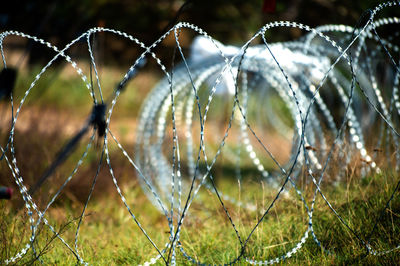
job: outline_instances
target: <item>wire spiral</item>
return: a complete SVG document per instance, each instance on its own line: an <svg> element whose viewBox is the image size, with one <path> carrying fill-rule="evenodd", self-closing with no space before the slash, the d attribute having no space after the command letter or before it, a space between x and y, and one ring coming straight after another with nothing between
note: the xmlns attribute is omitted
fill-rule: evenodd
<svg viewBox="0 0 400 266"><path fill-rule="evenodd" d="M398 249L400 245L386 250L375 250L370 244L370 238L359 235L339 213L325 195L321 186L327 177L334 158L344 163L343 169L355 160L362 160L361 175L365 177L389 168L398 170L400 165L399 142L399 119L400 113L399 82L400 76L398 32L392 33L389 38L381 38L377 31L387 26L400 24L399 17L375 18L384 8L398 8L399 2L386 2L369 11L356 27L341 25L327 25L314 28L296 22L280 21L267 24L241 47L223 45L197 26L182 22L177 24L149 46L127 33L107 28L94 28L87 31L61 49L39 38L16 31L7 31L0 34L0 45L4 69L8 69L3 45L7 37L12 35L32 40L52 50L56 54L41 70L29 86L12 115L12 123L7 144L1 148L2 158L9 168L25 204L31 231L30 240L18 254L6 260L4 264L15 263L31 249L36 257L35 242L40 224L45 224L54 234L58 234L45 217L48 210L80 168L92 146L97 133L103 142L100 162L76 229L74 245L68 244L61 236L56 235L79 263L88 264L79 252L78 244L80 227L94 188L103 158L110 172L115 188L132 219L158 253L157 257L149 259L144 265L153 264L162 259L164 263L175 265L178 251L190 262L204 265L187 251L181 241L181 233L191 206L203 186L215 194L231 226L240 248L239 256L224 264L232 264L243 259L252 264L273 264L289 258L299 251L310 236L325 252L331 252L322 245L314 228L313 214L316 200L320 196L332 212L371 255L382 255ZM39 209L24 181L15 154L15 127L24 104L42 76L60 57L73 67L87 89L95 107L74 139L64 149L58 160L64 160L78 144L83 134L92 130L90 139L75 166L43 210ZM306 208L307 222L302 236L287 253L273 258L250 258L246 251L253 233L266 218L280 197L294 197ZM135 77L146 60L154 60L165 76L144 100L138 120L135 149L131 155L112 132L109 127L114 108L128 81ZM157 245L142 225L127 201L112 165L109 147L111 141L115 142L119 150L136 172L144 191L168 222L169 241L162 246ZM108 99L103 96L102 85L97 71L96 58L90 40L100 32L116 35L128 39L142 51ZM244 165L251 165L253 178L263 181L275 190L276 194L270 204L262 210L257 206L222 193L215 183L218 164L236 165L235 179L245 179ZM97 85L95 90L84 72L68 54L71 48L83 39L86 43ZM226 204L233 204L261 214L252 230L243 237ZM176 44L174 54L181 62L169 71L154 51L168 37L173 38ZM288 42L268 43L267 34L271 29L296 28L306 33L300 39ZM277 135L289 143L286 157L273 151L271 137ZM180 43L181 37L189 32L196 35L188 57ZM307 200L304 189L297 184L303 179L314 186L312 199ZM387 155L383 163L378 154L372 148L384 150ZM334 178L339 182L344 178L344 172L339 171ZM397 191L398 185L387 202L387 207ZM10 105L14 108L12 93Z"/></svg>

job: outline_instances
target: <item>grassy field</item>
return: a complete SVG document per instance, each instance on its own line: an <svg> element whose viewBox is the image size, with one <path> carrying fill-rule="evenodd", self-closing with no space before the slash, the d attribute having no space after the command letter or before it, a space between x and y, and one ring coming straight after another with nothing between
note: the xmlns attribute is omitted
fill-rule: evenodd
<svg viewBox="0 0 400 266"><path fill-rule="evenodd" d="M94 197L90 203L79 233L79 251L82 257L91 264L104 265L135 264L142 263L157 254L155 250L136 226L112 187L101 191L96 190ZM230 262L240 253L240 244L227 218L214 194L204 189L194 203L184 225L181 238L182 245L190 256L204 263L220 264ZM399 261L400 255L398 251L381 256L367 255L366 250L349 230L342 225L319 196L316 204L313 219L315 233L322 244L330 253L322 251L310 237L303 248L284 263L295 264L392 264ZM368 236L374 224L394 189L396 181L392 174L374 176L359 181L354 176L349 185L340 185L326 189L326 195L338 212L355 232L364 239ZM307 227L307 216L303 206L292 193L280 199L251 237L246 248L246 257L264 260L277 257L287 252L296 245L303 235ZM135 179L123 182L123 191L134 213L157 245L161 248L168 239L168 227L165 219L148 201ZM20 211L15 210L10 202L1 201L1 256L2 260L15 254L29 240L30 232L26 214ZM73 245L79 214L84 204L66 193L49 211L47 216L50 222L67 242ZM377 228L371 238L371 246L379 250L394 247L399 243L399 225L400 202L396 196L379 221ZM77 261L70 251L45 227L40 227L40 233L37 240L37 251L41 253L40 259L46 264L69 265ZM254 182L240 185L221 181L218 187L232 196L254 203L261 212L270 201L275 191ZM228 209L242 239L246 238L260 217L260 212L253 212L228 203ZM20 264L32 264L32 253L30 252L17 263ZM178 252L177 263L182 264L190 263ZM311 196L311 188L306 190L306 195ZM241 259L240 264L246 264Z"/></svg>
<svg viewBox="0 0 400 266"><path fill-rule="evenodd" d="M54 82L48 77L39 88L48 88L33 91L21 114L15 137L16 154L20 169L28 185L32 184L39 174L45 170L61 146L84 122L91 109L90 99L79 80L70 78L58 79ZM383 209L396 187L399 177L391 168L380 174L371 173L365 178L361 178L359 172L360 162L355 162L343 170L343 178L339 181L327 175L321 187L325 196L354 232L364 240L369 239L372 247L378 250L390 249L400 244L400 201L397 190L388 208ZM158 254L132 219L116 191L107 167L103 166L79 232L78 252L86 262L96 265L142 264ZM204 188L194 201L184 222L180 242L188 255L203 263L216 264L228 263L240 255L241 245L223 209L214 192ZM283 264L301 265L306 264L395 264L400 260L399 250L380 256L369 255L357 237L339 221L319 194L313 212L313 226L316 235L327 252L323 250L309 237L303 247ZM287 193L281 196L254 232L245 247L245 258L259 260L269 260L285 254L296 246L307 230L308 216L305 208L292 187L287 185ZM218 190L224 194L256 206L255 211L224 201L242 240L246 239L278 191L256 177L239 182L231 177L235 171L234 165L214 168ZM73 247L77 225L94 176L101 151L101 140L97 140L74 178L49 210L46 217L60 235ZM159 248L163 248L169 237L169 229L166 219L149 201L138 182L136 173L114 145L110 148L113 167L127 201L137 218ZM0 262L13 256L30 241L30 226L20 198L17 194L12 201L0 201ZM129 118L137 116L142 97L155 83L158 77L146 73L134 80L116 107L116 115L110 126L129 152L133 150L135 119ZM15 264L21 265L25 264L68 265L76 264L76 257L44 226L40 226L36 248L39 258L34 258L31 250ZM85 136L77 150L33 198L42 209L72 169L88 142L89 136ZM309 206L314 195L315 187L309 179L296 180ZM0 165L0 184L13 186L12 174L3 160ZM111 71L104 71L107 81L103 86L109 95L120 75ZM16 103L21 98L32 77L23 76L18 80ZM190 264L179 251L176 259L179 265ZM5 140L8 136L6 130L1 130L1 139ZM378 227L370 234L376 221ZM243 258L237 264L247 264ZM7 110L7 105L2 105L3 110ZM250 174L257 171L249 169ZM61 77L68 77L66 72ZM162 265L162 259L157 262Z"/></svg>

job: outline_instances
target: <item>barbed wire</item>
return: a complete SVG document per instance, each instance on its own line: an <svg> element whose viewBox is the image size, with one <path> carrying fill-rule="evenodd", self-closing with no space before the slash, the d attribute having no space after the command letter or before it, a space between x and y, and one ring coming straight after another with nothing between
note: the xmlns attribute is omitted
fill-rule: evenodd
<svg viewBox="0 0 400 266"><path fill-rule="evenodd" d="M31 235L28 243L16 255L1 262L7 264L16 262L31 250L37 257L36 244L39 226L45 224L81 264L88 264L79 252L79 232L102 165L106 164L117 192L130 216L158 254L143 264L149 265L161 260L166 264L176 265L177 252L192 263L206 265L187 252L181 240L181 233L191 206L203 186L215 194L233 231L240 250L237 256L223 264L228 265L244 260L251 264L273 264L289 258L300 250L310 236L321 249L328 253L335 253L322 245L315 231L313 217L318 195L330 210L366 250L368 254L381 255L400 249L400 245L386 250L376 250L369 244L380 220L399 188L399 181L374 222L372 229L366 237L361 235L342 217L323 191L322 184L332 163L333 154L349 165L356 157L363 161L361 177L381 172L383 167L399 169L400 162L398 129L400 110L399 89L400 69L397 56L400 48L395 39L399 32L394 32L387 38L381 38L376 29L400 23L398 17L376 18L384 8L398 8L399 2L387 2L367 11L355 27L343 25L327 25L314 28L297 22L281 21L266 24L241 47L225 45L214 39L198 26L183 22L176 24L151 45L147 46L135 37L117 30L97 27L90 29L60 49L45 40L17 31L6 31L0 34L0 46L4 68L2 74L13 70L7 64L4 42L10 35L28 39L47 47L55 54L33 79L14 112L13 82L6 81L1 95L11 100L11 127L6 145L1 147L2 159L10 170L24 203L30 225ZM93 108L84 124L59 152L50 166L29 190L18 165L15 150L15 129L22 107L39 80L58 58L65 60L80 77L93 102ZM273 258L250 258L246 250L253 234L282 196L298 199L305 209L307 223L301 238L288 252ZM99 162L77 225L73 247L58 233L45 216L50 208L80 168L93 145L96 135L103 140ZM138 120L135 150L131 156L109 127L114 108L127 83L136 76L147 60L154 60L165 76L144 100ZM157 245L134 213L121 189L110 158L109 140L113 141L134 170L148 198L161 212L168 224L169 240L163 245ZM98 33L112 34L129 40L142 51L114 89L110 98L104 97L92 42ZM260 179L277 192L269 205L262 210L254 204L224 194L216 187L214 170L224 154L235 162L237 179L242 180L241 162L249 161L255 168ZM41 211L32 196L80 144L82 137L91 129L92 134L73 170ZM263 136L264 127L255 121L264 117L269 121L268 128L288 137L292 131L291 153L286 161L278 160ZM246 208L250 212L260 213L257 222L245 237L240 232L226 203ZM168 37L175 41L173 61L179 58L182 62L169 71L154 51ZM90 59L90 80L68 53L79 41L85 41ZM289 42L269 43L267 32L277 28L295 28L307 33L299 39ZM388 154L395 154L394 159L387 156L386 165L378 163L378 156L370 150L367 143L378 131L381 136L372 142ZM181 35L193 32L197 36L191 47L191 55L187 58L181 44ZM217 115L227 123L220 140L216 140L212 120ZM304 188L297 186L302 177L314 186L312 199L307 203ZM378 60L387 60L388 78L379 84L382 78L376 70ZM221 99L232 106L226 116L219 115L218 106L212 105ZM289 114L286 119L270 103L279 97ZM227 143L238 130L238 139L233 150ZM208 134L212 136L217 144L209 143ZM296 196L288 194L292 187ZM339 174L335 178L340 181L343 177ZM268 161L274 167L265 167Z"/></svg>

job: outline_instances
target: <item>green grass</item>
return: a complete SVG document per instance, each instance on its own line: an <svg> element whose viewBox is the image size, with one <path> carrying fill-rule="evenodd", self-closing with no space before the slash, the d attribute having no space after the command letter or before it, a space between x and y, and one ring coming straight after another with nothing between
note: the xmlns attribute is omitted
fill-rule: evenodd
<svg viewBox="0 0 400 266"><path fill-rule="evenodd" d="M96 265L134 265L145 262L158 254L132 219L118 195L105 165L101 171L94 193L79 233L79 253L88 263ZM357 165L344 171L344 179L335 184L333 177L327 177L321 186L324 194L344 220L362 239L367 237L395 188L399 177L397 173L391 173L390 169L382 174L373 174L361 180ZM180 240L186 252L195 259L204 263L219 264L231 262L240 254L241 245L214 192L203 189L194 201L184 222ZM394 264L400 261L399 250L379 257L368 255L358 239L339 221L318 194L313 217L314 230L320 242L330 253L324 251L309 237L302 249L282 263L296 265L313 264ZM306 209L291 188L289 194L280 198L254 232L245 249L245 257L260 260L267 260L283 255L296 246L307 229L308 219ZM220 159L213 169L218 190L231 197L255 205L258 211L254 212L224 200L242 241L246 239L275 196L277 191L258 179L257 171L251 163L242 164L242 175L245 180L239 183L234 177L236 169L232 161ZM73 247L78 220L96 170L101 145L97 141L74 178L48 212L46 217L60 235ZM64 74L53 82L50 77L44 77L27 101L27 108L21 111L27 113L34 108L54 109L60 115L72 113L72 117L78 117L82 123L90 111L92 102L82 82L77 77L66 79ZM114 146L110 144L111 161L125 196L133 212L159 248L163 248L169 237L167 221L149 201L141 189L135 172ZM48 135L41 134L34 125L25 132L16 130L16 151L20 169L28 185L32 184L39 174L45 170L60 147L68 138L62 127L53 129ZM12 257L28 243L31 231L26 213L21 208L22 200L17 196L11 201L0 201L0 262ZM397 193L379 221L376 232L371 236L371 246L377 249L387 249L400 244L400 201ZM46 265L74 265L77 259L47 228L42 225L35 243L42 262ZM152 75L145 75L134 80L118 102L116 112L122 116L136 117L143 96L158 79ZM41 209L71 171L84 149L88 136L84 138L80 146L35 197ZM312 199L315 187L310 180L298 180L298 186L302 189L308 205ZM13 185L12 176L3 160L0 165L0 185ZM17 104L24 92L24 87L32 81L35 73L30 76L21 76L16 90ZM102 86L108 96L119 76L105 71L103 75L111 75ZM31 251L16 263L22 265L40 264ZM178 251L177 260L178 265L188 265L188 261ZM122 135L127 135L131 129L124 123L121 127ZM127 151L133 151L133 144L127 144ZM6 132L1 132L0 139L6 139ZM328 172L334 177L337 169ZM244 265L245 261L241 259L237 264ZM331 161L339 167L340 163Z"/></svg>
<svg viewBox="0 0 400 266"><path fill-rule="evenodd" d="M102 265L139 264L156 255L156 251L148 242L130 217L114 189L110 188L104 192L95 192L94 199L90 202L88 210L80 231L79 250L84 259L92 264ZM185 221L181 237L181 243L190 256L205 263L218 264L230 262L240 254L240 244L215 195L209 191L203 190L190 209L190 213ZM366 255L365 249L350 231L342 225L319 196L317 201L314 216L314 229L323 246L329 250L332 254L324 253L310 237L301 250L285 262L293 265L304 264L351 264L356 263L369 264L394 263L400 259L400 253L396 251L383 256ZM325 187L325 194L352 229L363 238L368 235L380 212L393 191L396 180L391 174L375 176L361 180L353 177L349 186L344 183L334 187ZM292 194L280 199L251 237L246 248L246 257L264 260L277 257L287 252L296 245L306 230L307 218L304 207ZM135 180L124 181L123 190L133 211L154 241L159 247L163 247L168 239L168 227L165 219L150 203ZM26 220L26 215L13 209L11 204L3 201L0 206L2 239L1 256L2 260L12 255L25 244L29 237L29 226ZM73 245L75 232L82 203L64 196L63 200L58 201L49 211L48 219L68 242ZM400 202L397 195L378 224L377 231L371 238L371 246L378 249L385 249L396 246L399 242ZM235 197L255 204L259 210L263 210L270 202L275 192L260 183L254 182L240 184L231 182L221 181L218 185L219 189ZM70 251L45 228L42 226L37 241L37 251L44 250L41 258L45 264L70 265L77 261ZM226 204L242 239L246 238L260 217L261 212L253 212L228 203ZM33 262L31 250L18 264ZM305 194L309 200L312 195L312 185L307 185ZM189 264L179 252L177 259L178 264ZM245 264L244 260L240 260L239 264Z"/></svg>
<svg viewBox="0 0 400 266"><path fill-rule="evenodd" d="M61 65L59 66L53 66L42 75L30 92L27 98L26 105L66 111L81 115L84 112L88 113L93 105L93 100L86 85L72 67L68 65ZM128 82L124 90L123 97L119 98L114 113L125 116L130 115L137 115L141 104L147 93L159 80L161 76L148 71L143 71L134 79ZM127 69L120 69L108 67L99 67L98 70L103 97L105 101L111 97L117 84L121 81ZM40 72L43 66L36 65L30 68L19 71L14 92L14 104L17 106L27 90L35 79L36 75ZM79 62L79 64L90 83L89 67L87 62ZM93 73L93 86L97 100L101 101L97 83Z"/></svg>

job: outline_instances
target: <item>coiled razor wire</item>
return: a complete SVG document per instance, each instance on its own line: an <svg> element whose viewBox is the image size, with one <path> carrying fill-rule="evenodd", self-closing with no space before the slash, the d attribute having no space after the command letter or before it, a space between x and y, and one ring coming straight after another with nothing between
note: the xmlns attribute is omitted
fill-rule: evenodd
<svg viewBox="0 0 400 266"><path fill-rule="evenodd" d="M398 84L400 80L398 31L385 40L379 36L376 29L400 22L398 17L376 18L377 13L386 8L398 8L399 2L387 2L367 11L357 27L341 25L329 25L313 28L300 23L283 21L266 24L247 42L241 47L223 45L197 26L187 23L178 23L148 47L130 34L107 28L94 28L87 31L61 49L37 37L15 31L7 31L0 34L0 45L4 69L8 69L2 41L12 35L32 40L49 48L56 54L37 75L27 89L14 114L13 97L11 93L12 123L7 144L1 148L2 158L8 166L23 199L30 224L31 239L19 253L1 263L15 263L31 249L36 258L35 240L39 234L38 227L42 224L46 225L75 257L79 263L88 264L78 251L79 231L104 157L119 196L133 220L157 252L157 256L148 260L144 265L154 264L161 259L166 264L175 264L177 251L190 262L204 265L186 251L180 239L185 217L189 215L190 207L202 187L206 187L216 195L235 233L240 249L239 256L224 264L232 264L242 259L251 264L273 264L288 258L300 250L310 235L319 247L329 253L322 245L313 227L313 216L316 199L320 195L332 212L365 248L370 255L381 255L399 249L400 245L389 250L374 250L369 243L372 233L377 228L378 218L368 238L361 237L339 214L323 193L321 186L335 151L346 164L357 158L365 162L362 167L362 176L381 171L383 166L398 170L400 165L399 142L399 126L400 104ZM15 127L24 103L42 76L59 57L69 63L81 78L93 101L94 108L87 121L66 146L37 184L29 190L26 186L15 155ZM294 189L298 198L306 208L308 224L299 242L286 253L274 258L248 258L246 252L250 238L280 197L288 192L290 188ZM79 169L92 146L96 134L103 139L101 158L77 226L74 245L68 244L49 223L45 214ZM137 73L146 60L154 60L166 76L149 94L143 104L139 116L134 154L130 155L109 128L114 106L126 85ZM169 240L162 249L155 243L136 217L120 188L110 160L109 141L110 137L137 173L144 192L165 217L168 223ZM117 35L132 41L142 52L116 87L110 99L104 99L91 39L100 32ZM225 195L216 187L213 171L223 155L237 166L237 178L241 180L241 161L250 161L262 180L276 190L276 195L268 207L260 211L255 205ZM93 130L91 137L74 168L42 211L31 196L77 146L82 136L89 130ZM292 139L290 157L283 163L277 159L261 136L262 131L253 120L253 116L268 120L270 129ZM261 213L256 224L246 237L241 236L227 206L227 202ZM79 66L67 53L77 42L86 41L96 82L96 90ZM211 132L213 128L207 118L218 116L218 108L212 104L221 99L231 105L226 128L221 139ZM173 57L183 61L169 71L153 51L168 37L174 38L176 46ZM269 43L265 33L276 28L298 28L308 33L298 40L289 42ZM379 136L373 144L387 152L386 165L379 165L377 155L370 151L367 140L371 139L371 127ZM307 203L303 191L296 183L304 174L316 188L311 202ZM191 47L191 54L187 59L180 43L180 37L189 31L197 35ZM379 83L381 78L376 70L378 60L386 60L389 72L385 87ZM288 122L270 103L278 96L286 106L292 121ZM227 144L237 126L239 130L237 148L233 149ZM386 204L387 208L399 186L399 182ZM333 97L339 100L332 105L328 100ZM208 133L213 140L217 145L209 144ZM265 167L266 161L270 161L275 167ZM258 40L261 44L251 45Z"/></svg>

